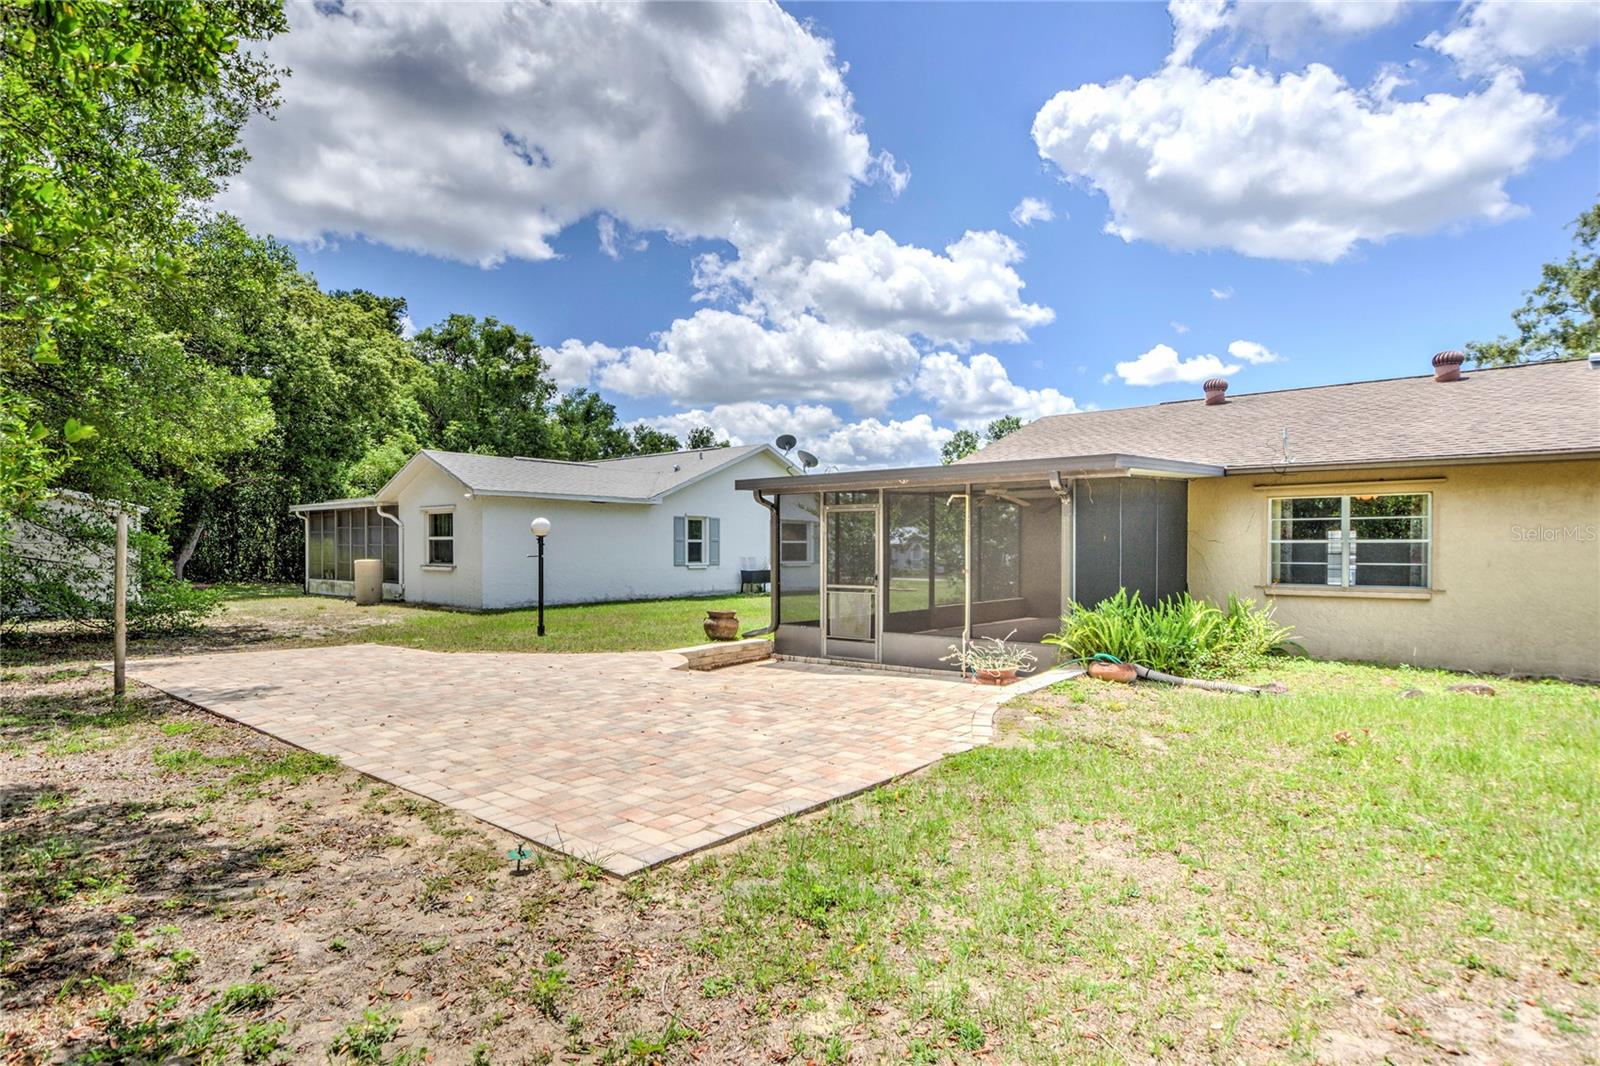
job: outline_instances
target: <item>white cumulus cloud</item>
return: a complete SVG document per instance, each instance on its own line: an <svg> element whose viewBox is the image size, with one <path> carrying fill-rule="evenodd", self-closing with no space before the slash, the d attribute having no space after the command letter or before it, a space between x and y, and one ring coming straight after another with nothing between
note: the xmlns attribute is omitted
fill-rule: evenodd
<svg viewBox="0 0 1600 1066"><path fill-rule="evenodd" d="M996 231L969 231L939 252L900 243L887 234L848 227L810 255L796 255L781 263L762 253L726 263L714 255L703 257L697 265L696 282L708 298L735 298L745 312L782 321L812 313L835 325L919 334L934 343L964 345L974 341L1022 341L1029 329L1053 321L1053 309L1022 300L1023 281L1015 266L1024 258L1020 245Z"/></svg>
<svg viewBox="0 0 1600 1066"><path fill-rule="evenodd" d="M1203 43L1220 32L1263 44L1270 50L1281 51L1294 48L1308 40L1364 34L1394 22L1403 14L1406 0L1290 0L1286 2L1211 0L1171 0L1168 11L1173 23L1173 46L1168 61L1172 66L1188 64Z"/></svg>
<svg viewBox="0 0 1600 1066"><path fill-rule="evenodd" d="M1600 43L1600 6L1590 0L1478 0L1462 4L1456 23L1449 31L1432 33L1420 43L1453 59L1464 74L1476 75L1492 73L1510 65L1521 65L1555 58L1576 59Z"/></svg>
<svg viewBox="0 0 1600 1066"><path fill-rule="evenodd" d="M898 198L910 182L911 172L908 166L899 165L893 153L887 150L882 150L872 159L867 176L869 182L882 185L887 191L890 199Z"/></svg>
<svg viewBox="0 0 1600 1066"><path fill-rule="evenodd" d="M744 315L708 307L680 320L657 337L655 347L599 348L576 341L565 342L561 349L585 352L600 387L636 397L663 396L680 405L728 403L746 399L809 399L841 401L866 412L885 409L918 362L918 352L904 336L891 331L841 328L804 315L780 328L770 328Z"/></svg>
<svg viewBox="0 0 1600 1066"><path fill-rule="evenodd" d="M1111 212L1105 230L1128 241L1145 240L1182 250L1222 248L1257 257L1332 262L1360 243L1432 231L1454 222L1503 220L1520 212L1506 191L1506 182L1526 169L1541 151L1558 119L1553 105L1510 72L1497 76L1479 91L1463 95L1436 93L1408 103L1390 98L1391 79L1367 91L1350 85L1325 65L1311 64L1302 72L1277 75L1242 66L1219 78L1193 68L1172 65L1142 80L1129 77L1057 93L1036 115L1032 134L1042 156L1056 164L1064 174L1105 194Z"/></svg>
<svg viewBox="0 0 1600 1066"><path fill-rule="evenodd" d="M674 413L645 419L649 424L682 437L697 426L710 426L735 444L771 442L781 433L791 433L799 439L797 447L815 454L825 468L922 465L936 462L943 444L953 435L953 429L937 425L926 413L902 420L870 418L847 422L825 405L791 405L745 401Z"/></svg>
<svg viewBox="0 0 1600 1066"><path fill-rule="evenodd" d="M1210 377L1235 373L1241 368L1237 365L1227 365L1212 354L1199 355L1186 359L1180 359L1177 352L1167 344L1158 344L1133 360L1115 363L1115 374L1126 384L1134 386L1151 386L1179 382L1201 382Z"/></svg>
<svg viewBox="0 0 1600 1066"><path fill-rule="evenodd" d="M1055 216L1054 210L1047 201L1034 197L1024 197L1011 211L1009 216L1014 225L1026 227L1038 222L1048 222L1054 220Z"/></svg>
<svg viewBox="0 0 1600 1066"><path fill-rule="evenodd" d="M870 144L830 42L773 3L633 5L386 4L352 1L339 5L291 5L291 32L272 42L268 58L292 68L275 121L250 123L244 136L254 158L220 203L256 229L308 243L354 234L395 247L490 266L508 258L549 259L557 234L591 218L600 252L613 258L646 247L647 234L726 241L732 250L702 256L692 264L696 300L707 304L636 345L613 346L572 339L545 351L558 386L592 386L634 397L660 397L676 408L717 409L744 402L830 403L878 417L911 390L923 350L1018 340L1055 317L1053 309L1023 299L1021 245L997 231L969 231L937 252L854 226L848 208L856 188L876 185L891 199L904 191L912 173L892 152ZM914 420L865 419L839 454L884 450L881 437L897 431L925 441L931 429Z"/></svg>
<svg viewBox="0 0 1600 1066"><path fill-rule="evenodd" d="M983 423L1003 415L1014 414L1028 421L1049 415L1067 413L1080 410L1074 400L1053 388L1030 389L1013 382L1001 361L988 353L979 353L964 361L954 353L940 352L923 357L913 386L917 394L934 405L939 415L967 425Z"/></svg>
<svg viewBox="0 0 1600 1066"><path fill-rule="evenodd" d="M879 174L893 187L902 171L881 155L875 163L831 45L773 4L352 4L290 6L291 32L271 43L269 57L292 68L275 121L251 122L243 137L254 158L222 202L254 228L307 242L332 234L360 234L394 246L488 265L511 256L542 260L554 254L549 241L567 225L601 210L637 231L713 237L786 231L848 201L853 185Z"/></svg>
<svg viewBox="0 0 1600 1066"><path fill-rule="evenodd" d="M1257 365L1280 362L1282 358L1279 354L1270 350L1260 343L1241 339L1233 341L1229 344L1228 349L1230 356L1250 364Z"/></svg>

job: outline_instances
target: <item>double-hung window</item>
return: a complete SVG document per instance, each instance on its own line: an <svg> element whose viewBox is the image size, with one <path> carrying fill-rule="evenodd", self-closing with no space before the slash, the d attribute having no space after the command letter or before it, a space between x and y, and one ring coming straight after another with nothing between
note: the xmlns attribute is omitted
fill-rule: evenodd
<svg viewBox="0 0 1600 1066"><path fill-rule="evenodd" d="M673 517L673 565L695 568L720 566L720 523L717 517L686 515L678 515Z"/></svg>
<svg viewBox="0 0 1600 1066"><path fill-rule="evenodd" d="M784 520L780 524L779 540L780 559L783 564L807 564L812 563L813 523L805 521Z"/></svg>
<svg viewBox="0 0 1600 1066"><path fill-rule="evenodd" d="M685 543L686 553L686 564L690 566L704 565L706 561L706 519L698 516L690 516L687 520L687 526Z"/></svg>
<svg viewBox="0 0 1600 1066"><path fill-rule="evenodd" d="M1270 579L1273 584L1387 588L1431 588L1431 494L1372 494L1279 497L1270 500Z"/></svg>
<svg viewBox="0 0 1600 1066"><path fill-rule="evenodd" d="M453 511L432 511L426 513L427 527L427 546L426 559L427 565L438 566L454 566L454 548Z"/></svg>

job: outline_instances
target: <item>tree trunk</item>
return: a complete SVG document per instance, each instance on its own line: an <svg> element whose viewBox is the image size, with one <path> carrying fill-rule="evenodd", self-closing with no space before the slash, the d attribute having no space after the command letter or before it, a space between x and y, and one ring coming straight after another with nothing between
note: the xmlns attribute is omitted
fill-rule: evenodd
<svg viewBox="0 0 1600 1066"><path fill-rule="evenodd" d="M198 543L207 527L207 518L201 517L194 524L175 558L173 567L174 575L178 580L183 580L186 567L195 552Z"/></svg>

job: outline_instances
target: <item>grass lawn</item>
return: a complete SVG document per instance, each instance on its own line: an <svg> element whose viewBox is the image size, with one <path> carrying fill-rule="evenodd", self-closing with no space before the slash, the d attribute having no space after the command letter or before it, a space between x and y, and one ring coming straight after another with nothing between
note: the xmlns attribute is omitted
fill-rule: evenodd
<svg viewBox="0 0 1600 1066"><path fill-rule="evenodd" d="M59 654L7 665L0 723L0 1058L28 1064L57 1058L395 1062L428 1053L443 1062L1600 1062L1600 692L1575 685L1493 680L1495 697L1447 693L1458 675L1287 659L1272 666L1290 694L1262 699L1073 679L1014 701L1002 711L999 740L880 790L623 883L574 861L538 856L524 877L511 874L504 833L143 689L114 707L104 677ZM343 605L264 595L231 601L229 625L266 627L271 639L345 639ZM412 612L352 632L451 647L522 641L511 617ZM670 644L694 619L639 623L623 612L608 624Z"/></svg>
<svg viewBox="0 0 1600 1066"><path fill-rule="evenodd" d="M446 651L584 652L662 650L705 642L702 622L708 609L737 610L742 631L766 627L770 617L770 600L766 594L655 600L546 608L546 637L538 638L534 610L468 612L390 603L358 608L352 600L303 594L298 586L263 584L223 586L224 602L202 631L191 635L132 640L130 655L208 648L228 648L265 642L307 644L373 642ZM59 657L86 643L68 638L52 643L48 629L39 628L9 654L14 659Z"/></svg>

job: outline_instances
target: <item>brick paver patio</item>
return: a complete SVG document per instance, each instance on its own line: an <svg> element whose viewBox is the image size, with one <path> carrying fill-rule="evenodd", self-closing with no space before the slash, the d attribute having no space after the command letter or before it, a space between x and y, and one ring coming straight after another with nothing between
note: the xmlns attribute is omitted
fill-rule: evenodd
<svg viewBox="0 0 1600 1066"><path fill-rule="evenodd" d="M594 862L622 876L714 844L774 820L838 799L989 740L996 704L1016 693L938 677L774 661L703 673L671 668L682 658L654 653L572 655L445 653L372 645L207 654L129 662L130 677L298 746L338 757L348 766L476 816L517 836Z"/></svg>

